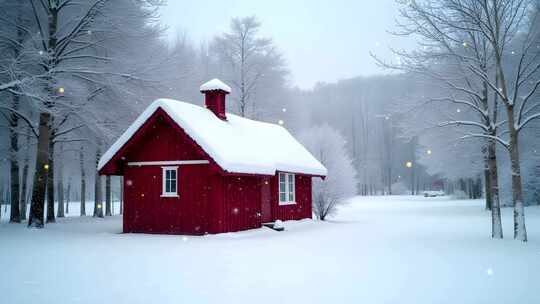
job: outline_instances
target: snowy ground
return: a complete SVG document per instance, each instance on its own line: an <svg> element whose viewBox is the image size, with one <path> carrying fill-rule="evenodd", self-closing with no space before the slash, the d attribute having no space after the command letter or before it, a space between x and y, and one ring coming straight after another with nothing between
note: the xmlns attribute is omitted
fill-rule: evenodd
<svg viewBox="0 0 540 304"><path fill-rule="evenodd" d="M64 219L41 230L35 230L5 223L0 224L0 302L8 303L321 303L540 303L540 294L537 287L540 280L540 207L530 207L526 209L530 242L525 245L511 239L511 209L504 209L503 220L506 239L502 241L489 240L489 214L483 210L481 201L457 201L444 198L399 197L354 198L333 221L325 223L309 221L285 222L287 232L275 232L265 228L245 232L199 237L129 234L121 234L121 219L117 217L101 219L75 217ZM90 214L93 208L88 204L87 210Z"/></svg>

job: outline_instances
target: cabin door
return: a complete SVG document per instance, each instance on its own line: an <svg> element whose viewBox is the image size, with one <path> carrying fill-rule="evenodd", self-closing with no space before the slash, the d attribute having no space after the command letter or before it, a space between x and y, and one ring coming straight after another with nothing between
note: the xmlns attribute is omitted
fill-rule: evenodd
<svg viewBox="0 0 540 304"><path fill-rule="evenodd" d="M262 180L261 191L261 219L262 223L272 222L271 205L271 194L270 179L268 178L263 178Z"/></svg>

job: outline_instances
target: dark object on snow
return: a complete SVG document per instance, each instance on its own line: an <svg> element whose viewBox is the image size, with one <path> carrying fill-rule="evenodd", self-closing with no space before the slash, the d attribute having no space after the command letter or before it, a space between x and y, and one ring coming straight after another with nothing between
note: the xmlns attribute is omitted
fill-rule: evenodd
<svg viewBox="0 0 540 304"><path fill-rule="evenodd" d="M263 223L263 227L264 226L268 228L272 229L279 232L284 231L285 229L281 221L279 220L278 220L275 222Z"/></svg>
<svg viewBox="0 0 540 304"><path fill-rule="evenodd" d="M423 193L424 197L434 197L443 196L446 194L442 191L424 191Z"/></svg>

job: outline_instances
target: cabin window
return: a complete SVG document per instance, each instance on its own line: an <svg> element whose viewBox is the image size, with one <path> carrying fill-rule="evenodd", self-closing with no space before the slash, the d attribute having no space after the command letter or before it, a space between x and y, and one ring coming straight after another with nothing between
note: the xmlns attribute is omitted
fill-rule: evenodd
<svg viewBox="0 0 540 304"><path fill-rule="evenodd" d="M288 173L279 173L279 204L284 205L295 204L295 175Z"/></svg>
<svg viewBox="0 0 540 304"><path fill-rule="evenodd" d="M173 166L171 167L162 167L162 197L176 197L178 196L177 187L177 182L178 178L177 171L178 167L177 166Z"/></svg>

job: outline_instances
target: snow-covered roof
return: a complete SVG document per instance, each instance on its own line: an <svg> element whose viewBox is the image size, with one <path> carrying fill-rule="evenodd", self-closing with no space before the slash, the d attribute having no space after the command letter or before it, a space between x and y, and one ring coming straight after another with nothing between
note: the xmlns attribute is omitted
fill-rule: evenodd
<svg viewBox="0 0 540 304"><path fill-rule="evenodd" d="M164 110L225 172L238 173L273 175L278 171L298 173L320 176L326 176L327 170L320 162L283 127L278 125L251 120L235 115L227 113L227 120L218 119L211 110L195 105L170 99L158 99L151 104L120 137L101 158L97 169L101 169L112 158L158 108Z"/></svg>
<svg viewBox="0 0 540 304"><path fill-rule="evenodd" d="M200 91L202 92L216 90L222 90L228 93L232 92L231 91L231 88L220 80L216 78L213 79L205 83L200 86Z"/></svg>

